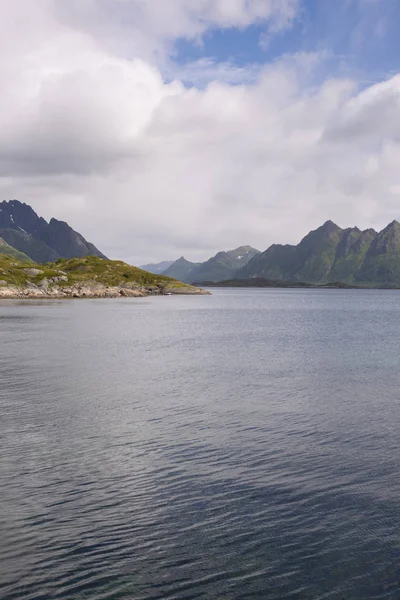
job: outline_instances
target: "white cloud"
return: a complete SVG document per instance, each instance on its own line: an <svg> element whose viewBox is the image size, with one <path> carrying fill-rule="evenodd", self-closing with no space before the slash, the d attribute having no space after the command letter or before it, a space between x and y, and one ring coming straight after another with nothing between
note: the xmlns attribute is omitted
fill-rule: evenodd
<svg viewBox="0 0 400 600"><path fill-rule="evenodd" d="M206 64L215 79L202 88L186 88L178 81L166 84L155 62L155 50L165 51L165 43L180 35L199 36L210 26L244 26L259 19L292 19L293 3L258 1L181 1L99 0L62 3L43 0L34 3L0 0L0 196L5 199L16 197L31 204L44 215L67 220L106 253L138 263L154 259L173 258L183 254L192 259L203 259L220 249L249 243L264 250L272 242L295 242L311 228L330 218L342 225L381 226L398 216L399 113L400 109L398 76L359 92L355 81L328 80L318 87L311 87L312 73L320 55L287 56L241 80L233 65Z"/></svg>
<svg viewBox="0 0 400 600"><path fill-rule="evenodd" d="M297 14L299 0L67 0L53 0L55 14L59 22L67 25L75 30L80 30L93 36L97 43L101 42L108 50L123 56L132 56L139 55L149 60L164 61L166 53L173 51L173 42L178 38L193 39L200 43L204 33L213 28L245 28L253 24L258 24L264 27L266 32L278 32L292 24Z"/></svg>

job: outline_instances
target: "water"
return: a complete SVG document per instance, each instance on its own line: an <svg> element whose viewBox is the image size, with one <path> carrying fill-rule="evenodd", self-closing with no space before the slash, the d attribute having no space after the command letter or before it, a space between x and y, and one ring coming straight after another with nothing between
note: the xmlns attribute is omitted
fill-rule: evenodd
<svg viewBox="0 0 400 600"><path fill-rule="evenodd" d="M138 299L28 302L0 302L0 596L2 600L99 599L340 599L399 598L400 498L400 410L400 292L343 290L214 290L213 296Z"/></svg>

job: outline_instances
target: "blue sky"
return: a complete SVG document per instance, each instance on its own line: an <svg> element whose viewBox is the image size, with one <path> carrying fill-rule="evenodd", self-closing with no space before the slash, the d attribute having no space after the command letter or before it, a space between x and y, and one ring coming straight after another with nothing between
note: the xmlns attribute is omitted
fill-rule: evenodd
<svg viewBox="0 0 400 600"><path fill-rule="evenodd" d="M208 58L218 62L228 62L236 66L247 68L255 64L260 65L273 61L285 54L295 54L301 52L316 52L325 54L325 76L329 75L354 78L366 84L384 79L399 70L400 54L400 2L396 0L302 0L299 4L297 15L292 25L286 29L277 33L270 34L263 23L244 28L210 29L203 35L201 42L180 38L175 45L175 60L181 65Z"/></svg>

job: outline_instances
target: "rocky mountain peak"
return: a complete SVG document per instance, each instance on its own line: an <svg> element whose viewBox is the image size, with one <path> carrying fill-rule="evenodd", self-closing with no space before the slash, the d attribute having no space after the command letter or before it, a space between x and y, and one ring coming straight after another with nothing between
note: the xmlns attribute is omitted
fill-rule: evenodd
<svg viewBox="0 0 400 600"><path fill-rule="evenodd" d="M58 258L70 258L94 255L102 258L106 258L94 245L86 241L82 235L75 231L65 222L52 218L49 223L43 218L38 216L31 206L15 199L8 201L1 201L0 206L0 225L1 235L5 241L18 250L25 253L34 260L40 262L54 261Z"/></svg>

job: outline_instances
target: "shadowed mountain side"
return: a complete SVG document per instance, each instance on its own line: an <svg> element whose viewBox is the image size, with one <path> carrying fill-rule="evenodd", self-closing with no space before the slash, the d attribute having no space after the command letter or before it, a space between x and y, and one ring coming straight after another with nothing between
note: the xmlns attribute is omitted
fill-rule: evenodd
<svg viewBox="0 0 400 600"><path fill-rule="evenodd" d="M58 253L54 250L50 248L44 243L26 232L13 229L6 229L0 228L0 236L12 247L23 253L36 262L49 262L57 260L59 257Z"/></svg>
<svg viewBox="0 0 400 600"><path fill-rule="evenodd" d="M58 258L65 258L82 257L90 255L106 258L94 245L86 241L82 235L75 231L65 222L52 218L49 223L43 218L38 216L30 206L17 200L0 202L0 223L1 237L18 250L26 254L35 261L42 262L54 261Z"/></svg>
<svg viewBox="0 0 400 600"><path fill-rule="evenodd" d="M7 256L14 258L23 262L32 263L35 262L25 254L17 250L4 241L1 237L0 240L0 255Z"/></svg>

